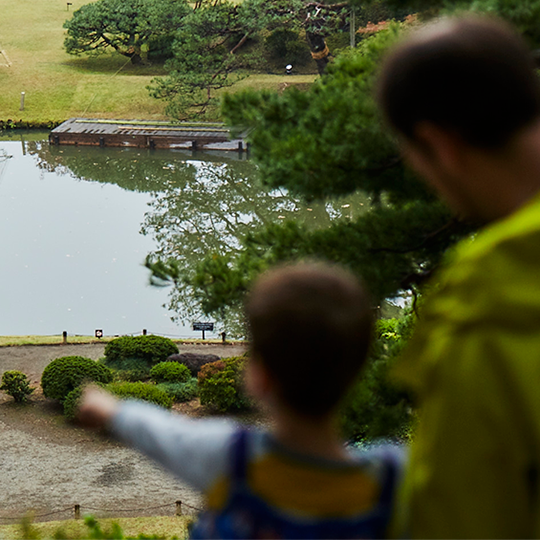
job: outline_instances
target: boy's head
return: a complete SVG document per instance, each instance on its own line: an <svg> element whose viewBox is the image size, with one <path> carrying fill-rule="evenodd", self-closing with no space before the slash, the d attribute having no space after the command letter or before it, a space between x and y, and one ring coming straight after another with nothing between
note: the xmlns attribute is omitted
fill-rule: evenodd
<svg viewBox="0 0 540 540"><path fill-rule="evenodd" d="M251 334L252 361L260 363L273 382L277 397L286 407L303 416L322 417L332 413L364 364L370 343L372 320L371 309L367 295L359 281L350 273L339 267L318 263L304 263L279 267L266 273L258 279L247 299L246 312Z"/></svg>

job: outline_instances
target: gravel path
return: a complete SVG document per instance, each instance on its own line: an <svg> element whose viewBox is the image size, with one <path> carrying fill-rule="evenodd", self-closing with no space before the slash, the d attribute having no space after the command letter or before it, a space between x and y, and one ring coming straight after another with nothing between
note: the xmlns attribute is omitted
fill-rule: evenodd
<svg viewBox="0 0 540 540"><path fill-rule="evenodd" d="M28 405L16 405L8 395L0 394L0 476L2 480L0 494L0 524L11 522L1 518L21 516L30 509L35 513L36 521L72 518L74 504L80 504L82 513L92 513L97 516L172 515L175 511L175 501L179 500L188 505L199 507L203 504L200 495L134 451L100 435L67 424L57 406L44 398L38 389ZM49 361L60 356L76 354L96 359L103 355L103 344L81 345L4 347L0 348L0 373L8 369L17 369L26 373L34 381L39 381L42 371ZM206 352L223 356L237 355L244 350L240 345L180 345L181 352ZM59 510L66 510L55 514L41 516ZM124 512L125 509L138 509L133 512ZM168 505L162 508L152 507Z"/></svg>

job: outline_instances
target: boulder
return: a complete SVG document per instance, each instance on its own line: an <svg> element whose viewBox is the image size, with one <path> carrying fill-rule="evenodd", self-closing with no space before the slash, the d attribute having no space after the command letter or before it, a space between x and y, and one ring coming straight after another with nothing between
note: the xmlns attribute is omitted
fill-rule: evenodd
<svg viewBox="0 0 540 540"><path fill-rule="evenodd" d="M198 373L202 366L208 363L213 362L220 360L219 356L212 354L183 353L170 355L166 360L180 363L186 366L191 372L192 376L196 377Z"/></svg>

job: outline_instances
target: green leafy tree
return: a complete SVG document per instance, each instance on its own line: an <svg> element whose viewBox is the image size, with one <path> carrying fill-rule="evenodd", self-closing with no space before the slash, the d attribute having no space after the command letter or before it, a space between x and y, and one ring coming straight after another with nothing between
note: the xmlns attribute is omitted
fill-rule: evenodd
<svg viewBox="0 0 540 540"><path fill-rule="evenodd" d="M68 33L63 45L69 54L96 54L110 48L131 59L132 64L140 64L144 52L152 45L163 47L163 42L169 39L171 43L174 33L190 9L186 0L100 0L86 4L74 12L72 18L63 24Z"/></svg>
<svg viewBox="0 0 540 540"><path fill-rule="evenodd" d="M204 4L192 12L178 31L173 47L174 57L166 64L170 72L169 77L156 79L150 89L151 96L168 100L167 114L175 118L189 117L195 114L199 116L204 115L215 101L215 91L231 85L241 77L233 74L241 65L238 56L229 54L240 31L236 15L237 7L229 2L221 2L216 4Z"/></svg>
<svg viewBox="0 0 540 540"><path fill-rule="evenodd" d="M200 295L203 309L210 313L219 311L220 306L238 304L254 276L275 262L299 258L321 258L345 264L364 277L377 304L405 290L413 291L438 265L445 252L455 241L471 231L472 227L457 220L404 166L394 142L383 129L372 97L373 78L382 53L397 37L398 27L367 41L356 51L340 55L329 67L328 72L305 93L292 88L282 94L250 91L227 96L224 101L224 113L234 126L249 130L254 156L264 181L273 188L281 187L303 198L327 200L360 190L371 202L369 210L358 214L354 219L333 221L329 227L313 230L293 220L267 225L245 236L241 250L234 254L213 253L202 261L192 281Z"/></svg>
<svg viewBox="0 0 540 540"><path fill-rule="evenodd" d="M386 298L408 291L415 294L455 242L474 230L474 226L460 221L422 185L404 165L394 140L384 130L372 95L374 78L383 53L398 37L400 27L396 25L363 43L355 50L341 54L328 67L327 73L305 92L292 88L282 94L250 91L227 96L224 100L224 114L233 127L248 131L253 153L263 180L271 189L282 189L310 201L319 200L328 205L338 197L357 192L363 193L367 208L350 219L333 219L326 227L312 229L292 218L265 224L244 236L240 249L226 253L215 251L204 257L188 282L198 294L204 312L218 316L225 306L240 306L252 280L263 270L275 263L302 258L319 258L344 264L363 277L377 306ZM344 426L349 437L359 439L376 435L402 435L410 421L410 400L386 383L386 374L399 347L389 347L387 332L382 332L375 344L366 374L353 393L344 413ZM166 268L160 278L167 279Z"/></svg>
<svg viewBox="0 0 540 540"><path fill-rule="evenodd" d="M246 75L246 69L260 69L263 64L260 50L242 47L251 40L261 39L262 32L286 31L297 37L301 32L306 38L306 43L320 73L324 73L330 58L326 38L331 33L347 30L350 22L350 8L346 2L336 3L321 3L302 0L245 0L239 4L223 0L218 2L199 2L178 31L173 49L175 57L167 63L168 77L155 79L149 88L151 96L168 101L166 113L175 118L206 115L216 116L217 91L230 86ZM376 2L377 9L365 8L365 12L374 16L376 21L384 14L390 14L389 8L380 9L381 2Z"/></svg>

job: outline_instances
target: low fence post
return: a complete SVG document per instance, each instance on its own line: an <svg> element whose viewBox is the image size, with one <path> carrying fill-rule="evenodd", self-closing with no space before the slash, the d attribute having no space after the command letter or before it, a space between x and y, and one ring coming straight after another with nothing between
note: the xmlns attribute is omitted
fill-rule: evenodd
<svg viewBox="0 0 540 540"><path fill-rule="evenodd" d="M74 515L75 519L80 519L81 515L80 514L80 506L79 504L75 504L74 507Z"/></svg>
<svg viewBox="0 0 540 540"><path fill-rule="evenodd" d="M175 515L177 516L181 516L182 514L182 501L178 500L175 504L176 504L176 510Z"/></svg>
<svg viewBox="0 0 540 540"><path fill-rule="evenodd" d="M68 335L67 331L63 331L62 335L63 339L63 344L67 344L67 335Z"/></svg>

